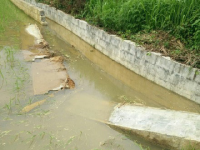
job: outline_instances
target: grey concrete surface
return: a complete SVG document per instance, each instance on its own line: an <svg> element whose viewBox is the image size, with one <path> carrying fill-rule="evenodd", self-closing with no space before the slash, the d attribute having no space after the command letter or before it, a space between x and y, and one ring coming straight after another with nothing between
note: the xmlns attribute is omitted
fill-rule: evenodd
<svg viewBox="0 0 200 150"><path fill-rule="evenodd" d="M157 141L158 143L166 145L172 148L179 149L185 148L190 144L195 147L200 149L200 114L191 113L178 111L168 110L164 110L156 108L142 106L130 105L122 105L124 106L117 105L111 115L109 119L110 123L121 128L129 129L138 134L150 140Z"/></svg>

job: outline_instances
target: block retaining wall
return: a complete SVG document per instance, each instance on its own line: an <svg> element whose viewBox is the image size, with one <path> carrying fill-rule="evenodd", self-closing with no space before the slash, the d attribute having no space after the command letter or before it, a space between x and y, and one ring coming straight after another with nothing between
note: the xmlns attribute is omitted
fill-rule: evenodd
<svg viewBox="0 0 200 150"><path fill-rule="evenodd" d="M128 40L124 40L119 37L115 35L111 35L104 31L94 26L90 25L86 22L82 20L76 19L74 17L48 5L40 3L36 3L35 0L23 0L44 10L46 17L52 20L61 25L72 32L104 54L119 63L123 65L127 68L144 77L176 93L200 104L200 70L174 61L167 57L160 56L162 54L147 51L142 47L138 46L133 42Z"/></svg>

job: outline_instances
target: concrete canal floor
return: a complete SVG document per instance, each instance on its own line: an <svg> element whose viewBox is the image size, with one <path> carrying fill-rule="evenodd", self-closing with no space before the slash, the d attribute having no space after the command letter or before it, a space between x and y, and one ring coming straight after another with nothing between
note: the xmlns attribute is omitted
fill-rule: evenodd
<svg viewBox="0 0 200 150"><path fill-rule="evenodd" d="M65 58L64 63L68 73L74 81L76 85L74 89L69 89L57 91L52 91L47 94L39 95L34 95L31 70L32 62L25 62L22 51L31 50L35 39L25 31L25 27L30 23L37 23L25 15L20 11L16 11L24 21L18 22L19 30L8 29L6 35L8 36L7 41L0 41L1 48L0 51L0 67L2 75L0 81L0 150L6 150L45 149L60 150L64 149L91 150L138 150L147 149L156 150L167 149L145 140L137 136L131 135L127 132L120 131L110 127L106 124L115 105L119 103L137 103L148 106L200 113L200 106L149 81L137 75L120 65L114 62L96 50L62 27L49 20L47 27L39 26L43 35L45 40L49 43L50 49L56 54ZM43 104L27 113L21 115L20 111L26 106L42 100L46 100ZM16 35L16 40L11 40L8 35ZM14 45L20 45L15 48Z"/></svg>

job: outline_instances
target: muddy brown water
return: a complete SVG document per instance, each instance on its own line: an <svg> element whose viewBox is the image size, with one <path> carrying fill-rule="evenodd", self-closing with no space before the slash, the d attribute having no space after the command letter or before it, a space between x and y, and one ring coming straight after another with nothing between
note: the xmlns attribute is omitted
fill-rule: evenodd
<svg viewBox="0 0 200 150"><path fill-rule="evenodd" d="M19 50L15 50L11 47L13 43L8 41L0 51L0 68L3 75L0 79L0 150L19 150L32 149L36 150L43 149L62 150L60 149L87 150L138 150L145 149L158 150L162 149L161 147L138 137L124 132L113 129L106 124L114 106L119 103L139 103L149 106L194 112L200 113L200 106L149 81L137 75L129 70L118 64L99 52L66 29L52 21L48 19L48 27L39 26L46 41L49 42L51 48L50 51L54 51L58 55L65 57L65 64L67 71L71 78L75 81L76 85L75 89L49 92L48 94L34 96L32 87L31 74L31 70L32 62L25 62L21 51L27 50L34 44L34 38L25 32L25 25L36 22L28 17L20 25L19 40ZM43 104L27 113L21 115L20 112L25 106L41 100L46 100Z"/></svg>

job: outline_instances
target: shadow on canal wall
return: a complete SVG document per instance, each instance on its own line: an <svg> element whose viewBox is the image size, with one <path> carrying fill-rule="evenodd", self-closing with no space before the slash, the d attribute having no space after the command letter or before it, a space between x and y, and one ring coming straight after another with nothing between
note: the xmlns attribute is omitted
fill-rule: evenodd
<svg viewBox="0 0 200 150"><path fill-rule="evenodd" d="M44 10L46 17L65 27L67 29L71 31L85 41L94 47L98 50L112 59L138 74L166 88L187 98L200 104L200 70L191 67L174 61L167 57L161 56L161 54L146 51L143 47L138 46L133 42L128 40L124 40L120 38L115 35L111 35L104 31L98 28L93 26L82 20L76 19L74 17L48 5L40 3L36 3L35 0L23 0ZM11 0L16 1L18 0Z"/></svg>

